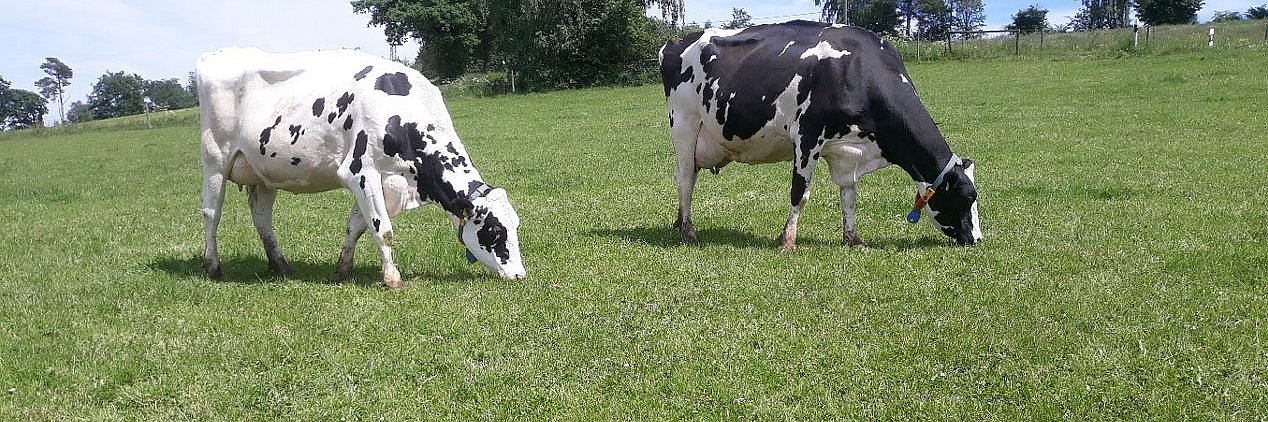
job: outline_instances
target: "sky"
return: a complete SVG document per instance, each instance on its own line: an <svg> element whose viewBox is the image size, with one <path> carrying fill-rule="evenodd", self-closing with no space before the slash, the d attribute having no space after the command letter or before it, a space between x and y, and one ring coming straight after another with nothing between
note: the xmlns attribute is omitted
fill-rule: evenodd
<svg viewBox="0 0 1268 422"><path fill-rule="evenodd" d="M199 54L224 46L252 46L271 51L358 48L387 58L390 49L380 28L367 27L368 15L354 14L348 0L0 0L0 74L16 88L37 91L33 83L46 75L37 67L48 57L57 57L73 69L74 75L67 89L66 103L84 100L98 78L108 71L136 73L147 79L187 78ZM730 19L732 8L744 8L754 19L754 23L771 23L794 19L817 19L818 9L811 0L685 0L686 21L723 23ZM995 29L1009 23L1012 14L1034 3L1049 10L1049 21L1066 23L1079 7L1079 0L985 0L987 28ZM1227 10L1242 12L1267 0L1206 0L1206 5L1199 13L1199 21L1209 20L1214 11ZM413 59L419 46L412 42L398 49L400 56Z"/></svg>

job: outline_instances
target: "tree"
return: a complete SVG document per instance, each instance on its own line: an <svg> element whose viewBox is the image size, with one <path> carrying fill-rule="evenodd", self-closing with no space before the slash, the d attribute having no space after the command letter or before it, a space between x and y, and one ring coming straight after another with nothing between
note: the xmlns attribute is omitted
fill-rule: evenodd
<svg viewBox="0 0 1268 422"><path fill-rule="evenodd" d="M815 0L815 5L821 7L821 20L825 22L841 24L850 24L849 4L849 0Z"/></svg>
<svg viewBox="0 0 1268 422"><path fill-rule="evenodd" d="M176 78L162 80L143 80L143 89L146 96L150 98L156 108L162 110L173 110L194 107L196 104L195 96L191 94L189 90L182 86Z"/></svg>
<svg viewBox="0 0 1268 422"><path fill-rule="evenodd" d="M1069 25L1074 31L1088 31L1100 29L1110 29L1130 26L1130 11L1136 4L1131 0L1082 0L1082 6L1072 19Z"/></svg>
<svg viewBox="0 0 1268 422"><path fill-rule="evenodd" d="M912 25L915 20L918 13L917 2L916 0L898 0L896 4L897 9L896 13L900 16L905 27L904 31L904 35L910 38L912 35Z"/></svg>
<svg viewBox="0 0 1268 422"><path fill-rule="evenodd" d="M75 101L70 105L68 115L67 117L69 122L74 123L82 123L94 120L95 116L91 107L80 101Z"/></svg>
<svg viewBox="0 0 1268 422"><path fill-rule="evenodd" d="M953 17L953 29L960 31L976 31L983 27L985 19L984 6L981 0L945 0L950 11Z"/></svg>
<svg viewBox="0 0 1268 422"><path fill-rule="evenodd" d="M631 41L632 37L650 39L654 26L645 14L649 8L658 7L665 19L678 24L683 16L683 0L394 0L358 0L351 2L354 12L370 15L370 26L382 26L389 43L400 44L411 37L422 44L416 64L426 75L446 79L454 78L472 69L488 70L505 65L549 69L553 75L574 74L558 62L537 63L535 55L550 50L591 56L585 59L591 63L611 61L611 66L633 71L632 61L643 60L646 52L640 50L637 56L622 57L612 53L611 45L598 44L577 35L583 33L611 41ZM620 27L598 27L599 22L624 25ZM579 50L583 44L594 48L587 51ZM550 42L564 42L564 45L546 45Z"/></svg>
<svg viewBox="0 0 1268 422"><path fill-rule="evenodd" d="M742 29L751 26L751 16L744 8L732 8L732 17L730 21L720 27L726 29Z"/></svg>
<svg viewBox="0 0 1268 422"><path fill-rule="evenodd" d="M917 0L917 12L915 16L917 20L917 32L920 37L924 39L941 39L946 38L947 34L953 30L954 22L954 18L949 7L943 0Z"/></svg>
<svg viewBox="0 0 1268 422"><path fill-rule="evenodd" d="M47 101L38 94L30 91L18 89L12 89L10 82L0 76L0 130L8 130L23 129L35 126L42 126L44 116L48 110L46 105Z"/></svg>
<svg viewBox="0 0 1268 422"><path fill-rule="evenodd" d="M1048 27L1048 22L1046 16L1049 11L1046 9L1041 9L1036 5L1032 5L1025 9L1021 10L1012 16L1012 23L1006 26L1006 29L1019 31L1023 34L1028 34L1042 31Z"/></svg>
<svg viewBox="0 0 1268 422"><path fill-rule="evenodd" d="M1234 11L1215 11L1213 15L1211 22L1215 23L1222 22L1239 21L1243 19L1242 15L1238 12Z"/></svg>
<svg viewBox="0 0 1268 422"><path fill-rule="evenodd" d="M100 77L88 97L88 105L93 111L96 118L111 118L139 114L145 111L143 99L144 95L144 79L135 74L128 75L121 71L114 73L108 72Z"/></svg>
<svg viewBox="0 0 1268 422"><path fill-rule="evenodd" d="M858 26L880 34L897 34L896 29L901 20L898 14L897 0L855 0L851 1L837 0L815 0L816 5L820 6L822 19L827 22Z"/></svg>
<svg viewBox="0 0 1268 422"><path fill-rule="evenodd" d="M1262 5L1260 6L1248 8L1246 15L1246 19L1268 19L1268 5Z"/></svg>
<svg viewBox="0 0 1268 422"><path fill-rule="evenodd" d="M1197 22L1197 11L1203 6L1204 0L1139 0L1137 15L1140 21L1148 25L1193 24Z"/></svg>
<svg viewBox="0 0 1268 422"><path fill-rule="evenodd" d="M35 85L40 88L40 94L45 98L52 101L55 97L59 105L59 121L65 121L64 95L65 87L70 85L70 80L73 76L73 72L71 68L58 59L53 57L47 57L45 62L39 66L48 76L37 81Z"/></svg>
<svg viewBox="0 0 1268 422"><path fill-rule="evenodd" d="M196 107L198 104L198 83L197 76L195 72L188 72L188 90L193 98L194 104Z"/></svg>

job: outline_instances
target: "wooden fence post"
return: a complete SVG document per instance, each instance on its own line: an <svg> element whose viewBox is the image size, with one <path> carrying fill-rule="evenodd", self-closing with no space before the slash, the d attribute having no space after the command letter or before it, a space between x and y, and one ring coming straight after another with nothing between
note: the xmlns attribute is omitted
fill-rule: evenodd
<svg viewBox="0 0 1268 422"><path fill-rule="evenodd" d="M1015 55L1019 55L1019 48L1021 32L1019 30L1015 32Z"/></svg>

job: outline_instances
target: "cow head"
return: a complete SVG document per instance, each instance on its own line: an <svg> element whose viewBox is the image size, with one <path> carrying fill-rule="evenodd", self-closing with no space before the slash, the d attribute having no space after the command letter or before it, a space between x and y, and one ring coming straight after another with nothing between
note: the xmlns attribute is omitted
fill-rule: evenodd
<svg viewBox="0 0 1268 422"><path fill-rule="evenodd" d="M518 239L519 218L504 189L494 188L483 196L477 197L471 201L472 207L459 225L459 238L468 251L468 257L480 262L487 268L501 277L510 280L523 280L526 274L521 257Z"/></svg>
<svg viewBox="0 0 1268 422"><path fill-rule="evenodd" d="M977 193L974 175L975 168L972 160L964 158L960 164L956 164L946 175L942 185L934 187L935 193L927 202L924 211L931 216L930 222L961 245L971 245L980 242L983 238L978 215ZM919 183L918 192L924 191L928 184Z"/></svg>

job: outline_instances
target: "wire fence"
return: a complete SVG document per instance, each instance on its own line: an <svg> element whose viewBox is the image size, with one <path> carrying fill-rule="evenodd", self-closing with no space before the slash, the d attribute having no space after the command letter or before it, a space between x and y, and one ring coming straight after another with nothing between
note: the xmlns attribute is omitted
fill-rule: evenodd
<svg viewBox="0 0 1268 422"><path fill-rule="evenodd" d="M891 39L907 61L918 61L973 58L998 58L1008 56L1056 57L1065 56L1119 56L1141 54L1165 54L1204 51L1214 49L1268 49L1268 20L1218 24L1165 26L1145 26L1083 32L1043 32L1023 34L1013 30L954 32L940 39Z"/></svg>

